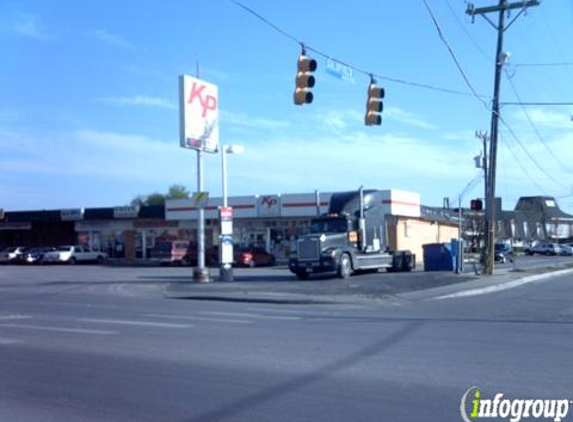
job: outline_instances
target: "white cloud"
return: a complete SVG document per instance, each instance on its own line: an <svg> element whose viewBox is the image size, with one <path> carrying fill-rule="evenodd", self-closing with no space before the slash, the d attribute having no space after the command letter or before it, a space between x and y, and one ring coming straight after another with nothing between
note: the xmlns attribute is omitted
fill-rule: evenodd
<svg viewBox="0 0 573 422"><path fill-rule="evenodd" d="M101 98L101 101L108 103L117 105L122 106L137 106L154 107L163 108L171 110L177 110L178 106L174 103L166 99L157 97L147 96L135 96L133 97L109 97Z"/></svg>
<svg viewBox="0 0 573 422"><path fill-rule="evenodd" d="M129 49L134 48L132 44L124 38L118 34L112 33L104 29L98 29L93 31L92 35L97 39L112 46L125 49Z"/></svg>
<svg viewBox="0 0 573 422"><path fill-rule="evenodd" d="M44 29L40 26L38 17L34 15L28 14L20 14L16 23L12 26L12 30L17 33L24 36L32 38L41 40L45 40L49 38L48 34L46 33Z"/></svg>
<svg viewBox="0 0 573 422"><path fill-rule="evenodd" d="M291 122L261 118L235 113L224 113L222 117L247 130L250 136L244 138L245 153L228 159L229 188L231 195L245 195L261 193L276 193L347 190L362 185L374 188L394 188L421 192L424 204L440 204L442 197L457 195L476 174L473 159L479 149L478 142L443 142L445 135L437 131L417 136L368 130L359 122L352 122L357 116L341 112L306 114L302 118L319 122L321 117L336 123L329 126L316 124L316 130L310 138L305 129L299 130L296 119ZM22 190L21 196L7 196L6 208L57 207L65 201L66 206L101 206L125 203L138 194L165 190L174 183L183 183L192 191L195 186L195 152L179 148L178 139L166 140L154 139L142 135L90 130L53 134L11 129L0 127L0 144L3 148L0 166L0 180L18 180ZM514 157L501 147L498 166L501 195L505 186L511 187L511 195L545 193L531 191L535 189L516 163ZM220 159L218 155L204 154L205 189L215 196L220 195ZM572 135L563 132L552 137L552 146L565 163L573 162ZM521 139L542 163L550 162L540 143L529 135ZM558 196L560 189L551 186L537 170L528 166L530 173L546 185L552 194ZM63 184L70 186L70 180L86 189L64 194L60 189ZM50 203L39 204L28 199L35 196L45 201L47 192ZM555 168L556 176L565 181L571 176ZM502 141L512 147L512 141L502 137ZM526 163L527 159L517 150L518 157Z"/></svg>
<svg viewBox="0 0 573 422"><path fill-rule="evenodd" d="M350 109L346 110L330 110L322 112L318 112L318 119L323 126L328 130L332 130L338 132L345 130L349 127L363 120L364 116L355 110Z"/></svg>
<svg viewBox="0 0 573 422"><path fill-rule="evenodd" d="M419 128L424 129L433 130L437 130L438 127L428 122L421 116L417 114L403 110L397 107L388 107L384 112L383 117L384 116L388 119L395 120L402 123Z"/></svg>
<svg viewBox="0 0 573 422"><path fill-rule="evenodd" d="M220 120L222 124L251 129L256 129L273 130L286 128L290 126L290 122L283 120L278 120L252 117L245 113L239 113L220 110Z"/></svg>
<svg viewBox="0 0 573 422"><path fill-rule="evenodd" d="M573 110L569 110L569 112L564 111L558 112L541 108L527 109L528 114L535 126L543 129L572 130L573 126L572 118ZM514 112L514 119L521 124L526 124L529 128L529 123L526 116L523 111Z"/></svg>

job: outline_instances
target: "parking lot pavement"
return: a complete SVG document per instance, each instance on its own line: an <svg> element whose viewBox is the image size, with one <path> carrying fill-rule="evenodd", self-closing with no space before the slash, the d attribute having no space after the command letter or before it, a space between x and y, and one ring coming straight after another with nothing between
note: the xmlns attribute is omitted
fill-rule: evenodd
<svg viewBox="0 0 573 422"><path fill-rule="evenodd" d="M27 285L37 291L48 291L52 288L73 288L135 296L148 295L163 295L167 298L182 299L242 301L277 303L308 303L418 300L436 296L454 294L459 291L493 286L509 282L550 268L557 269L573 262L572 257L521 257L513 263L496 265L496 275L492 277L478 276L472 271L461 274L446 272L430 272L416 271L409 273L389 273L383 272L355 275L345 281L332 276L312 276L308 281L300 281L284 267L246 268L235 268L235 282L218 282L219 268L210 268L212 283L193 283L192 267L122 267L89 265L73 266L0 266L0 288L20 288Z"/></svg>

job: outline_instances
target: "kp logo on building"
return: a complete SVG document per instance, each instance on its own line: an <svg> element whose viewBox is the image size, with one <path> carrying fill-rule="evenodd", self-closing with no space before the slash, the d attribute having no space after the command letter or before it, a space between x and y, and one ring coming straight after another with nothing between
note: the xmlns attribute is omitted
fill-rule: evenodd
<svg viewBox="0 0 573 422"><path fill-rule="evenodd" d="M280 216L280 197L276 195L268 195L259 197L258 204L258 217L275 217Z"/></svg>
<svg viewBox="0 0 573 422"><path fill-rule="evenodd" d="M184 148L189 148L209 152L216 152L218 148L218 89L216 85L201 80L187 75L181 75L179 82L180 120L180 146Z"/></svg>
<svg viewBox="0 0 573 422"><path fill-rule="evenodd" d="M566 418L570 407L573 403L570 399L510 399L504 398L504 393L497 393L490 399L483 398L481 390L475 386L470 388L463 394L460 405L460 410L462 418L464 422L473 422L483 420L490 418L503 419L507 419L511 422L519 422L523 420L539 419L559 422Z"/></svg>

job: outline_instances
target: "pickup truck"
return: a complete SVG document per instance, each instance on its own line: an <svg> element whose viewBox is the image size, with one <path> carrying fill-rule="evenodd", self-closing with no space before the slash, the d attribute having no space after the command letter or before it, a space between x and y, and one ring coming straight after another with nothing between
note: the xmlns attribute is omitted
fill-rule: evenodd
<svg viewBox="0 0 573 422"><path fill-rule="evenodd" d="M46 253L43 257L42 262L45 263L67 263L73 265L78 263L91 262L95 262L102 263L107 257L106 253L99 251L93 251L87 247L79 245L66 245L58 247L55 251Z"/></svg>

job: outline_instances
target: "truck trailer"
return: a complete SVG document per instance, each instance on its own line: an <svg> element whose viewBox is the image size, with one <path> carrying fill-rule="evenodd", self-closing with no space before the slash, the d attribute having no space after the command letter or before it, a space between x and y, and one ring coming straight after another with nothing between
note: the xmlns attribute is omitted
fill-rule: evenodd
<svg viewBox="0 0 573 422"><path fill-rule="evenodd" d="M415 256L409 251L391 251L387 245L387 227L383 204L382 192L377 190L365 190L361 188L357 191L338 193L332 195L327 213L312 220L309 233L296 240L296 249L289 259L289 269L300 280L307 280L311 274L322 273L334 273L344 280L356 272L374 272L384 268L389 272L410 271L415 267Z"/></svg>

